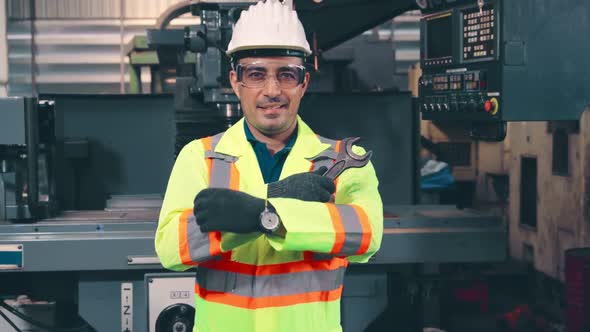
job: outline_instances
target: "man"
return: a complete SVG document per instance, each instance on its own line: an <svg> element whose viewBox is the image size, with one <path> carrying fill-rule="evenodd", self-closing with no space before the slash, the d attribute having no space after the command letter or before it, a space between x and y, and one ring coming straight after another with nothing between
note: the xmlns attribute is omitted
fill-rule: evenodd
<svg viewBox="0 0 590 332"><path fill-rule="evenodd" d="M340 331L340 301L344 272L349 262L366 262L379 248L382 235L382 203L378 191L378 182L372 165L346 170L334 181L320 175L333 163L339 147L338 142L318 137L297 115L300 102L308 86L310 77L305 69L303 58L311 54L303 28L294 11L276 0L268 0L252 6L241 14L227 52L232 59L231 84L241 103L245 117L224 133L191 142L180 152L171 174L159 221L155 244L162 264L169 269L181 271L196 267L196 314L194 331L331 332ZM354 147L355 153L364 154L363 148Z"/></svg>

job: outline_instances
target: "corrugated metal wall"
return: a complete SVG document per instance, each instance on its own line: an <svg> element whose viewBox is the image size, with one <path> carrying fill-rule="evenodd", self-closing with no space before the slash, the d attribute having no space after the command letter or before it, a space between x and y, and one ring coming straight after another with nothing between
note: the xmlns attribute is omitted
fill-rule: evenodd
<svg viewBox="0 0 590 332"><path fill-rule="evenodd" d="M34 0L34 18L33 28L30 21L32 7L29 0L8 0L7 5L8 16L7 33L9 76L9 95L32 95L31 50L31 28L35 30L34 39L35 46L34 60L36 64L34 70L37 91L41 93L121 93L122 82L128 83L126 59L122 54L122 46L129 42L135 35L144 35L147 28L152 27L156 19L166 8L181 0ZM192 20L181 19L174 22L173 25L184 25Z"/></svg>
<svg viewBox="0 0 590 332"><path fill-rule="evenodd" d="M396 63L396 74L407 74L410 66L411 65L419 62L420 50L420 26L419 22L421 15L420 11L410 11L393 19L392 29L393 29L394 56Z"/></svg>
<svg viewBox="0 0 590 332"><path fill-rule="evenodd" d="M35 18L46 19L61 19L65 18L70 19L75 18L79 19L108 18L120 18L122 10L125 14L125 18L155 18L169 6L181 0L34 0L35 14ZM30 18L30 8L31 4L29 0L8 0L8 7L9 17L13 19L26 19Z"/></svg>
<svg viewBox="0 0 590 332"><path fill-rule="evenodd" d="M157 17L167 8L181 0L7 0L8 92L12 95L29 95L35 92L46 93L121 93L128 81L127 70L127 58L121 54L124 46L136 35L145 35L145 30L153 25ZM386 34L392 39L394 56L397 62L395 75L405 75L409 64L418 61L419 13L411 12L395 18L391 28ZM173 26L183 26L195 21L188 18L173 21ZM31 51L31 39L35 42L34 55ZM35 64L33 74L31 63L33 56ZM35 18L31 24L31 13L33 9ZM34 79L36 88L33 92L31 83Z"/></svg>
<svg viewBox="0 0 590 332"><path fill-rule="evenodd" d="M6 20L7 16L6 11L7 7L6 4L6 0L0 0L0 97L7 96L8 69L7 56L7 47L6 38L1 36L6 36Z"/></svg>

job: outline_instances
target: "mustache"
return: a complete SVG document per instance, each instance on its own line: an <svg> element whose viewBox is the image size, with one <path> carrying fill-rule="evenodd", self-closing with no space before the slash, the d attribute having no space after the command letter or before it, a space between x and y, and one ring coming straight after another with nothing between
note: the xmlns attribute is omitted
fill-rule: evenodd
<svg viewBox="0 0 590 332"><path fill-rule="evenodd" d="M280 105L288 104L288 99L282 96L278 96L276 97L266 97L261 100L257 101L257 107L265 107L269 105L271 105L282 104Z"/></svg>

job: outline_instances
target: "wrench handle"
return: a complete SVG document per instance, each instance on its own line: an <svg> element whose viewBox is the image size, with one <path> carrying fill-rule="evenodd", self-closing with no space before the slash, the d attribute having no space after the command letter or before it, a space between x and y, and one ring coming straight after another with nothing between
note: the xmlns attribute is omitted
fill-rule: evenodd
<svg viewBox="0 0 590 332"><path fill-rule="evenodd" d="M345 167L345 162L344 160L340 160L331 166L323 175L324 176L328 177L334 180L345 170L344 165Z"/></svg>

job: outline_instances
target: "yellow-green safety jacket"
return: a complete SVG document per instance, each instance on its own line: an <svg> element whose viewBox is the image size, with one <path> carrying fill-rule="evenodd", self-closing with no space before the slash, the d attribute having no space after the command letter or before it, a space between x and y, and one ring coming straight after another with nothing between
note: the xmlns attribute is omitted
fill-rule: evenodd
<svg viewBox="0 0 590 332"><path fill-rule="evenodd" d="M338 332L342 330L340 323L340 301L345 270L349 262L366 262L380 247L383 228L383 210L375 172L371 163L361 168L348 169L338 177L334 203L311 202L288 198L272 198L268 201L274 206L286 230L286 236L211 232L201 233L193 215L194 199L197 193L206 187L219 187L239 190L260 198L266 198L267 192L254 150L245 137L243 119L223 133L190 142L181 151L172 170L160 215L155 241L156 250L163 267L176 271L196 268L195 299L195 332L251 331L272 332ZM280 179L333 163L340 148L340 142L319 137L298 117L298 137L285 162ZM363 148L354 145L353 150L361 155L365 152Z"/></svg>

